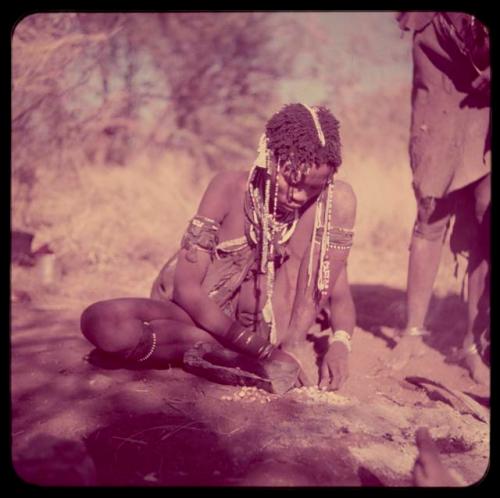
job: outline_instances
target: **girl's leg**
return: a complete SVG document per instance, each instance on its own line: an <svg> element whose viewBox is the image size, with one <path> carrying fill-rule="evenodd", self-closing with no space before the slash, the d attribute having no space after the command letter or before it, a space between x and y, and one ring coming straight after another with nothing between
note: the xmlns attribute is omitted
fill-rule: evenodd
<svg viewBox="0 0 500 498"><path fill-rule="evenodd" d="M152 351L151 335L154 333L156 337L156 344L150 357L155 360L159 360L171 363L179 363L183 360L184 353L198 342L211 343L216 343L220 345L217 340L206 331L195 326L174 320L165 320L153 320L144 328L149 329L149 336L145 341L149 346L145 353ZM142 349L138 353L142 354Z"/></svg>
<svg viewBox="0 0 500 498"><path fill-rule="evenodd" d="M142 359L152 350L151 358L170 360L181 358L184 350L199 340L208 341L214 340L208 333L196 327L186 313L174 303L144 298L122 298L97 302L88 307L82 314L81 321L81 329L84 336L93 344L101 350L134 360Z"/></svg>

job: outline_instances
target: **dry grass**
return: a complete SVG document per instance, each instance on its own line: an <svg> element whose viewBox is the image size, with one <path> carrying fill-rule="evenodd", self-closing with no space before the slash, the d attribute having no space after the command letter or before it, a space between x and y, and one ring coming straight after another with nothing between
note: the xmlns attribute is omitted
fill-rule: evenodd
<svg viewBox="0 0 500 498"><path fill-rule="evenodd" d="M54 299L70 299L78 303L118 296L148 295L151 283L160 267L176 250L187 221L194 213L201 196L213 173L199 168L189 157L171 154L152 160L145 156L122 167L107 167L82 164L79 169L60 172L47 168L40 174L30 205L15 202L12 212L13 227L35 231L34 249L47 241L57 253L59 278L48 294ZM383 162L374 156L346 153L340 177L352 183L358 199L356 237L349 268L351 282L374 283L401 288L405 286L408 246L415 209L415 203L411 189L411 178L405 150L403 145ZM452 278L453 262L446 250L436 285L437 293L460 292L460 281ZM21 282L20 271L13 274L14 282ZM27 288L26 281L35 278L30 273L21 286Z"/></svg>
<svg viewBox="0 0 500 498"><path fill-rule="evenodd" d="M175 157L167 156L153 163L144 158L124 167L101 167L82 165L76 176L70 172L59 174L49 169L39 179L30 205L26 207L19 203L13 206L12 217L14 227L27 229L35 232L34 248L48 241L57 254L60 279L58 291L77 293L100 288L115 294L120 283L124 294L130 295L147 293L155 272L176 249L187 221L195 211L201 195L210 177L209 172L193 181L194 168L188 161L180 155ZM22 220L21 213L26 209L26 220Z"/></svg>

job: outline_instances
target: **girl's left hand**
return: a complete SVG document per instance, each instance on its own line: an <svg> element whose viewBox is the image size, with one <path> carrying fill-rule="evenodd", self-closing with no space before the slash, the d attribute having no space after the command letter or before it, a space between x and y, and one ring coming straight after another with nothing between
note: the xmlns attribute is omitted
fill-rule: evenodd
<svg viewBox="0 0 500 498"><path fill-rule="evenodd" d="M320 377L319 388L325 390L337 390L344 384L348 377L349 372L348 367L349 352L346 346L340 342L333 342L330 346L323 359L320 371Z"/></svg>

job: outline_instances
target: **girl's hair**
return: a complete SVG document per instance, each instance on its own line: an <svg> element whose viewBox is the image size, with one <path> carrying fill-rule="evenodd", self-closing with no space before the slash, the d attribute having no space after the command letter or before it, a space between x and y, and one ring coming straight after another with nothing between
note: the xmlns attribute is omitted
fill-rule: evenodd
<svg viewBox="0 0 500 498"><path fill-rule="evenodd" d="M321 144L312 114L303 104L287 104L269 120L266 126L266 133L269 148L272 152L275 160L282 165L287 164L292 171L303 172L305 166L327 164L335 174L341 163L341 143L339 133L339 122L327 108L323 107L316 108L319 124L325 139L325 146Z"/></svg>

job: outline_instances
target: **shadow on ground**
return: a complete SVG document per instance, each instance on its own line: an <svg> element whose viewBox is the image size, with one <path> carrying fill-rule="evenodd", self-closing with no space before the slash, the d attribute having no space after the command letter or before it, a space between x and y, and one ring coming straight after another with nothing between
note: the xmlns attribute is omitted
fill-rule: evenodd
<svg viewBox="0 0 500 498"><path fill-rule="evenodd" d="M220 441L219 436L202 422L180 414L151 413L132 417L124 417L115 423L100 428L88 435L85 441L89 454L94 460L97 471L97 482L101 485L151 485L185 486L190 485L218 485L241 472L236 461L230 457Z"/></svg>
<svg viewBox="0 0 500 498"><path fill-rule="evenodd" d="M122 418L89 434L84 440L89 454L94 461L99 485L160 486L346 486L372 485L376 477L364 474L361 478L356 472L357 466L342 443L326 449L318 448L294 448L283 434L283 444L289 449L285 452L267 432L259 429L259 417L244 430L235 434L230 434L219 431L211 418L215 414L196 410L188 415L155 413ZM273 448L261 443L266 440Z"/></svg>
<svg viewBox="0 0 500 498"><path fill-rule="evenodd" d="M406 295L404 291L381 285L361 285L357 284L351 286L352 293L356 309L357 319L357 326L384 340L391 349L396 345L394 330L404 328L406 319L406 305L405 301ZM431 331L431 335L424 338L425 343L445 356L449 355L453 349L461 344L465 332L467 320L467 310L466 305L459 295L451 294L441 298L433 297L430 304L426 326Z"/></svg>

